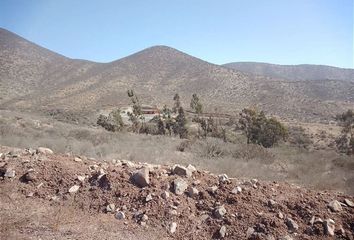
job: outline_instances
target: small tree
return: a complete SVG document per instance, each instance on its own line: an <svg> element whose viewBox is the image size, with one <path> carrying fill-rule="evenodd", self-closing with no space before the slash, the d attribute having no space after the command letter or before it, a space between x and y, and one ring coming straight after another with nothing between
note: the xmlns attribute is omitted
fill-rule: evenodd
<svg viewBox="0 0 354 240"><path fill-rule="evenodd" d="M267 148L271 147L282 139L284 140L287 136L287 130L284 125L280 123L277 119L273 118L267 118L263 112L257 112L256 110L248 109L243 109L240 114L239 125L241 130L243 130L247 138L247 143L253 143L261 145Z"/></svg>
<svg viewBox="0 0 354 240"><path fill-rule="evenodd" d="M179 94L177 92L174 96L173 101L174 99L174 105L172 109L173 114L174 113L177 113L180 107L181 107L180 98Z"/></svg>
<svg viewBox="0 0 354 240"><path fill-rule="evenodd" d="M350 110L348 110L348 111L342 114L336 116L336 119L343 128L342 129L341 134L336 140L337 149L341 152L345 153L349 155L353 155L354 153L354 111Z"/></svg>
<svg viewBox="0 0 354 240"><path fill-rule="evenodd" d="M190 105L191 109L195 111L195 113L199 114L202 113L203 106L202 105L200 102L200 100L198 96L194 93L192 96L192 97Z"/></svg>
<svg viewBox="0 0 354 240"><path fill-rule="evenodd" d="M160 118L159 117L157 124L158 130L158 134L161 135L165 135L166 131L165 133L165 128L163 120Z"/></svg>
<svg viewBox="0 0 354 240"><path fill-rule="evenodd" d="M108 117L101 114L98 118L97 120L97 124L105 128L106 130L114 132L121 131L123 128L124 124L120 114L120 110L118 108L117 110L113 110L108 116Z"/></svg>
<svg viewBox="0 0 354 240"><path fill-rule="evenodd" d="M176 122L174 130L180 137L181 138L187 138L188 132L187 128L186 127L187 119L186 121L184 110L181 106L178 110L178 114L176 118Z"/></svg>
<svg viewBox="0 0 354 240"><path fill-rule="evenodd" d="M143 125L142 128L145 128L145 118L142 113L140 101L136 95L133 90L128 90L127 93L129 98L130 98L133 105L133 109L132 113L128 112L129 119L132 123L133 127L133 131L138 131L139 133L140 129L139 125L140 121L141 121Z"/></svg>

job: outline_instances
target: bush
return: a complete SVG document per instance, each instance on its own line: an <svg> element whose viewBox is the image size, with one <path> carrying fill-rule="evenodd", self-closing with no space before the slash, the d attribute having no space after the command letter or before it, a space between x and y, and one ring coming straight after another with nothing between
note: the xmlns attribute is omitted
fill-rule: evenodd
<svg viewBox="0 0 354 240"><path fill-rule="evenodd" d="M97 120L97 124L109 131L115 132L120 131L123 129L123 125L124 125L120 114L120 110L118 108L117 110L113 110L108 116L108 117L101 114L98 118Z"/></svg>
<svg viewBox="0 0 354 240"><path fill-rule="evenodd" d="M302 127L296 127L298 126L289 128L289 137L288 141L295 146L307 149L309 148L309 146L313 144L313 142L310 138L308 134L305 133L305 129Z"/></svg>
<svg viewBox="0 0 354 240"><path fill-rule="evenodd" d="M281 140L285 140L288 135L287 130L284 125L280 123L277 119L273 117L268 119L263 112L257 112L256 110L248 109L243 109L240 114L239 125L240 123L240 128L245 134L247 138L247 143L252 143L261 145L268 148L273 146Z"/></svg>
<svg viewBox="0 0 354 240"><path fill-rule="evenodd" d="M340 152L345 153L349 155L353 155L354 153L354 111L350 110L348 110L348 111L342 114L336 116L336 120L340 122L338 123L343 127L341 135L336 139L336 142L337 148Z"/></svg>

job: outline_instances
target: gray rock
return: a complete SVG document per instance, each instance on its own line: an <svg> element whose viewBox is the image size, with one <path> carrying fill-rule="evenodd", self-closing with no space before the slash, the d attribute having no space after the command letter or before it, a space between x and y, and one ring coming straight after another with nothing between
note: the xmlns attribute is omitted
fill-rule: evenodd
<svg viewBox="0 0 354 240"><path fill-rule="evenodd" d="M224 183L226 183L230 182L229 177L225 174L220 175L218 176L219 182Z"/></svg>
<svg viewBox="0 0 354 240"><path fill-rule="evenodd" d="M115 215L115 218L119 220L125 219L125 215L124 212L120 211L117 211Z"/></svg>
<svg viewBox="0 0 354 240"><path fill-rule="evenodd" d="M177 228L177 223L176 222L172 222L169 227L169 232L172 234L176 232Z"/></svg>
<svg viewBox="0 0 354 240"><path fill-rule="evenodd" d="M178 195L182 195L187 188L188 186L187 182L180 178L178 178L173 181L173 189L175 194Z"/></svg>
<svg viewBox="0 0 354 240"><path fill-rule="evenodd" d="M207 191L210 193L214 194L218 189L218 186L215 186L215 185L211 187L208 187Z"/></svg>
<svg viewBox="0 0 354 240"><path fill-rule="evenodd" d="M37 154L53 154L54 153L51 149L43 147L39 147L37 150Z"/></svg>
<svg viewBox="0 0 354 240"><path fill-rule="evenodd" d="M332 236L334 236L335 232L334 233L335 229L335 224L334 220L330 219L326 219L323 223L324 229L325 234Z"/></svg>
<svg viewBox="0 0 354 240"><path fill-rule="evenodd" d="M77 176L77 178L80 182L84 182L86 177L84 176Z"/></svg>
<svg viewBox="0 0 354 240"><path fill-rule="evenodd" d="M165 191L161 194L161 197L166 200L170 197L170 196L169 192Z"/></svg>
<svg viewBox="0 0 354 240"><path fill-rule="evenodd" d="M115 210L115 204L108 204L106 207L106 211L109 212L113 213Z"/></svg>
<svg viewBox="0 0 354 240"><path fill-rule="evenodd" d="M224 225L220 228L219 232L219 236L222 238L224 238L226 235L226 226Z"/></svg>
<svg viewBox="0 0 354 240"><path fill-rule="evenodd" d="M141 218L141 221L145 222L149 219L147 215L145 214L143 214Z"/></svg>
<svg viewBox="0 0 354 240"><path fill-rule="evenodd" d="M213 213L216 218L222 218L226 213L227 212L224 206L220 206L214 209L214 213Z"/></svg>
<svg viewBox="0 0 354 240"><path fill-rule="evenodd" d="M173 174L181 176L191 177L192 175L192 171L189 169L180 165L177 164L173 166L172 170Z"/></svg>
<svg viewBox="0 0 354 240"><path fill-rule="evenodd" d="M10 178L14 178L16 174L15 172L16 171L10 168L7 168L5 173L4 176Z"/></svg>
<svg viewBox="0 0 354 240"><path fill-rule="evenodd" d="M151 194L148 194L145 199L145 202L148 202L152 200L153 198Z"/></svg>
<svg viewBox="0 0 354 240"><path fill-rule="evenodd" d="M348 206L350 207L354 207L354 203L348 199L344 199L344 203Z"/></svg>
<svg viewBox="0 0 354 240"><path fill-rule="evenodd" d="M268 205L269 207L274 208L277 204L278 203L271 199L269 200L268 201Z"/></svg>
<svg viewBox="0 0 354 240"><path fill-rule="evenodd" d="M188 192L188 196L192 198L196 197L197 195L198 197L199 192L197 188L193 187L192 187L190 188L189 188Z"/></svg>
<svg viewBox="0 0 354 240"><path fill-rule="evenodd" d="M194 168L196 167L190 164L188 164L187 169L191 171L192 173L196 171L198 169Z"/></svg>
<svg viewBox="0 0 354 240"><path fill-rule="evenodd" d="M242 192L242 188L239 186L238 186L234 188L233 189L231 192L233 194L238 194Z"/></svg>
<svg viewBox="0 0 354 240"><path fill-rule="evenodd" d="M288 228L290 231L294 231L298 230L299 226L298 225L293 219L289 218L286 219L286 226L287 224Z"/></svg>
<svg viewBox="0 0 354 240"><path fill-rule="evenodd" d="M342 211L342 207L339 201L335 200L331 201L328 205L328 206L331 210L331 211L335 212L339 212Z"/></svg>
<svg viewBox="0 0 354 240"><path fill-rule="evenodd" d="M149 169L144 167L144 168L141 169L137 171L133 174L132 179L133 183L140 187L144 187L148 186L150 182L149 175Z"/></svg>
<svg viewBox="0 0 354 240"><path fill-rule="evenodd" d="M67 191L72 194L77 192L79 190L80 186L76 185L73 186Z"/></svg>
<svg viewBox="0 0 354 240"><path fill-rule="evenodd" d="M293 238L291 236L287 235L285 236L284 236L278 239L281 240L293 240Z"/></svg>
<svg viewBox="0 0 354 240"><path fill-rule="evenodd" d="M253 227L249 227L247 230L246 234L247 238L251 237L252 235L255 231Z"/></svg>

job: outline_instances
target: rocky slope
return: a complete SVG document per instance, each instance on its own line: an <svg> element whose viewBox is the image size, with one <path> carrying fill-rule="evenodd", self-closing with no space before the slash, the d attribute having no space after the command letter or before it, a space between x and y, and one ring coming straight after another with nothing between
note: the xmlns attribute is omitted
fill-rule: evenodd
<svg viewBox="0 0 354 240"><path fill-rule="evenodd" d="M249 106L256 106L270 113L289 118L294 118L302 120L321 119L329 119L335 114L343 111L352 106L353 102L354 83L349 81L325 80L315 83L307 81L294 82L282 79L275 79L264 76L254 76L231 69L206 62L169 47L163 46L155 46L129 56L110 63L96 63L87 61L70 59L45 49L1 28L0 31L0 109L21 109L30 110L47 109L96 110L129 104L126 94L127 89L133 89L137 92L144 103L161 105L171 104L173 95L177 92L181 95L183 104L188 107L190 98L193 93L200 95L207 110L212 111L217 107L220 111L232 113Z"/></svg>
<svg viewBox="0 0 354 240"><path fill-rule="evenodd" d="M224 64L223 66L240 71L249 73L257 75L261 75L273 78L277 78L286 79L290 81L309 80L313 81L320 80L335 80L350 81L354 81L354 69L345 69L336 67L321 65L302 64L300 65L282 65L265 63L251 62L236 62L232 63Z"/></svg>
<svg viewBox="0 0 354 240"><path fill-rule="evenodd" d="M135 163L124 160L98 161L77 156L55 154L49 149L26 150L1 147L0 170L0 192L1 236L7 239L69 239L95 239L99 238L110 239L200 239L354 239L354 197L339 193L314 191L283 183L252 180L230 179L225 175L217 176L194 167L153 165L145 163Z"/></svg>

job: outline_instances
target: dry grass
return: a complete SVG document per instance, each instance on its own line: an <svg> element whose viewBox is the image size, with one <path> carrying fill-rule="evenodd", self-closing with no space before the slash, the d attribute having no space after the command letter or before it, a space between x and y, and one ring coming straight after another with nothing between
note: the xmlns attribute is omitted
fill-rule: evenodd
<svg viewBox="0 0 354 240"><path fill-rule="evenodd" d="M267 180L275 180L288 181L315 187L321 189L332 189L350 192L354 192L354 186L348 183L354 176L354 158L337 154L333 151L325 150L306 149L292 145L282 144L270 149L265 149L256 145L247 145L242 136L235 134L233 143L225 143L220 139L213 138L188 140L165 136L139 135L125 132L117 133L108 132L100 128L64 123L45 117L34 116L28 114L3 111L0 115L0 145L14 146L22 148L44 146L51 148L57 152L77 154L98 159L126 159L138 162L143 162L169 164L177 163L186 164L191 163L200 168L210 170L216 173L225 173L233 177L256 178Z"/></svg>

